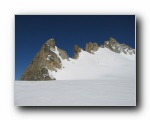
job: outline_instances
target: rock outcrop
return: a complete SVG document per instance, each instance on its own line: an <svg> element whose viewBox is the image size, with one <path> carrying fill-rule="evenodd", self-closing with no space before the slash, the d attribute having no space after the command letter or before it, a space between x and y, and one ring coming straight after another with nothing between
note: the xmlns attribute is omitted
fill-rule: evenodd
<svg viewBox="0 0 150 120"><path fill-rule="evenodd" d="M55 49L55 42L54 38L52 38L48 40L45 44L48 46L49 46L50 49Z"/></svg>
<svg viewBox="0 0 150 120"><path fill-rule="evenodd" d="M74 50L73 59L77 59L79 56L79 54L81 51L82 50L79 46L75 45L74 48Z"/></svg>
<svg viewBox="0 0 150 120"><path fill-rule="evenodd" d="M135 50L127 45L125 44L121 44L118 42L116 42L118 41L113 38L111 36L109 40L104 42L104 45L99 46L102 48L104 48L105 47L113 51L113 52L120 53L122 52L126 54L129 53L130 55L135 54Z"/></svg>
<svg viewBox="0 0 150 120"><path fill-rule="evenodd" d="M90 52L88 53L92 53L98 50L99 47L97 43L93 43L89 42L90 43L86 43L85 51Z"/></svg>
<svg viewBox="0 0 150 120"><path fill-rule="evenodd" d="M56 49L59 51L59 55L60 55L62 59L66 59L69 60L69 58L65 50L63 50L59 48Z"/></svg>
<svg viewBox="0 0 150 120"><path fill-rule="evenodd" d="M55 45L55 41L52 37L52 39L50 39L44 44L40 50L36 55L29 66L27 68L23 74L21 78L21 80L38 81L39 80L54 80L56 79L52 76L51 76L49 72L53 71L57 71L57 69L61 69L62 66L61 59L65 59L69 60L68 57L67 53L63 50L56 47ZM60 56L59 57L56 53L58 52Z"/></svg>

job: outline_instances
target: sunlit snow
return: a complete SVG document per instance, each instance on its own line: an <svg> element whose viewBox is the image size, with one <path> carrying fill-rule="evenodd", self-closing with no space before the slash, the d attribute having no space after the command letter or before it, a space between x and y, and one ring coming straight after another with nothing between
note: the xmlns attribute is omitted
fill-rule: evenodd
<svg viewBox="0 0 150 120"><path fill-rule="evenodd" d="M99 48L98 51L94 52L94 54L91 54L87 52L82 50L80 54L79 53L79 57L76 61L76 59L69 58L70 61L61 59L63 67L61 68L63 69L57 69L57 72L53 71L52 72L53 77L57 79L55 80L91 80L93 79L98 80L105 79L109 80L121 79L119 80L128 79L135 79L135 55L131 55L122 53L116 53L106 48ZM58 56L60 55L56 52L56 53Z"/></svg>
<svg viewBox="0 0 150 120"><path fill-rule="evenodd" d="M106 48L100 48L93 54L91 54L82 50L80 54L78 59L69 58L70 61L61 59L58 51L56 46L54 51L60 59L62 63L62 68L57 70L56 72L49 70L49 76L57 80L43 81L15 81L15 105L20 106L136 106L136 66L135 55L126 54L122 53L116 53Z"/></svg>

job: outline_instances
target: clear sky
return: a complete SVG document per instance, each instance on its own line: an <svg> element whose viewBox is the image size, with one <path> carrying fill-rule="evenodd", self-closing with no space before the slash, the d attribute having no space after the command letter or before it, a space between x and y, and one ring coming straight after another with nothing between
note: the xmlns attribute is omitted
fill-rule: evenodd
<svg viewBox="0 0 150 120"><path fill-rule="evenodd" d="M115 38L118 42L127 44L133 48L135 48L135 16L133 15L72 15L20 15L16 15L15 18L15 78L16 80L20 79L21 76L36 54L40 49L41 47L48 39L53 38L55 39L56 45L58 47L65 50L69 56L70 57L72 57L73 53L73 48L76 43L79 46L84 49L87 42L96 42L100 45L104 43L104 41L109 39L109 37L111 37Z"/></svg>

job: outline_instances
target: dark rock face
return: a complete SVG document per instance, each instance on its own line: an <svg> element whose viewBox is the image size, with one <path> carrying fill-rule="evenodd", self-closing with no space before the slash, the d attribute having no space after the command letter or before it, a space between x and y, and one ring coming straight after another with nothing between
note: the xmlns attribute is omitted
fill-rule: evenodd
<svg viewBox="0 0 150 120"><path fill-rule="evenodd" d="M86 43L85 51L90 52L88 53L92 53L98 50L99 47L97 43L93 43L89 42L90 43Z"/></svg>
<svg viewBox="0 0 150 120"><path fill-rule="evenodd" d="M73 59L77 59L79 56L80 51L81 53L81 48L79 46L75 45L74 48L74 52Z"/></svg>
<svg viewBox="0 0 150 120"><path fill-rule="evenodd" d="M117 42L118 41L113 38L111 36L109 40L104 42L104 45L99 46L102 48L104 48L105 47L113 51L113 52L120 53L122 52L126 54L129 53L130 55L135 54L135 50L127 45L125 44L121 44Z"/></svg>
<svg viewBox="0 0 150 120"><path fill-rule="evenodd" d="M56 79L52 77L54 76L50 76L49 73L51 71L56 71L62 67L61 60L60 58L61 56L62 58L63 59L68 59L68 56L66 52L60 49L55 46L55 40L53 39L49 39L42 47L38 53L37 53L35 57L32 61L31 63L27 68L23 74L21 78L21 80L34 81L43 80L54 80ZM60 55L60 56L60 57L56 54L55 51L58 51Z"/></svg>

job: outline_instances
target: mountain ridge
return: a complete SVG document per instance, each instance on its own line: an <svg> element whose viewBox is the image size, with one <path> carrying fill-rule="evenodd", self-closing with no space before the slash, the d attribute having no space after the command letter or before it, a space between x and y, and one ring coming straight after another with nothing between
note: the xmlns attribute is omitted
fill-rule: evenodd
<svg viewBox="0 0 150 120"><path fill-rule="evenodd" d="M55 41L54 38L50 38L52 39L47 40L42 46L40 50L35 56L31 63L27 68L21 77L21 80L37 81L46 80L57 80L55 79L57 78L53 77L52 72L56 72L61 70L61 69L65 68L62 63L64 60L69 62L70 60L70 59L68 56L66 51L59 48L55 45ZM76 60L79 59L80 55L80 53L84 51L90 54L95 54L96 51L101 48L106 48L116 53L122 53L126 54L131 55L135 54L135 50L127 45L123 44L121 44L114 39L111 36L109 40L104 42L105 43L99 46L98 45L97 43L92 43L90 42L85 44L85 50L84 50L77 45L74 46L74 52L73 57L71 60L74 59Z"/></svg>

